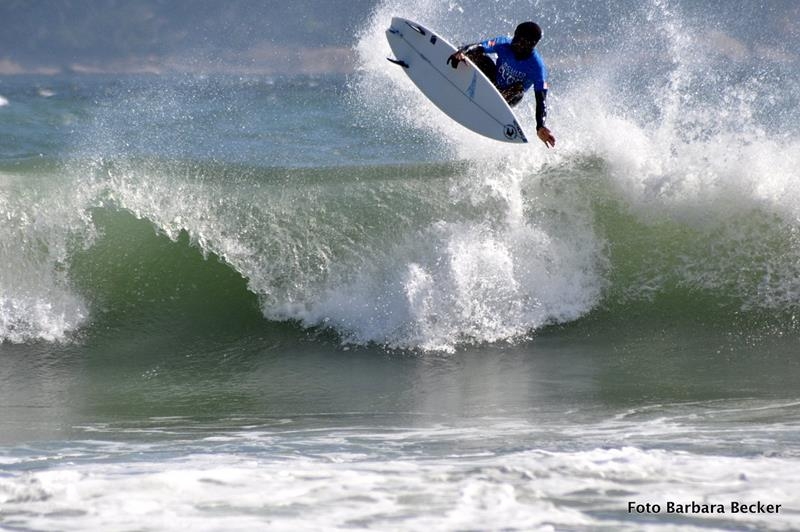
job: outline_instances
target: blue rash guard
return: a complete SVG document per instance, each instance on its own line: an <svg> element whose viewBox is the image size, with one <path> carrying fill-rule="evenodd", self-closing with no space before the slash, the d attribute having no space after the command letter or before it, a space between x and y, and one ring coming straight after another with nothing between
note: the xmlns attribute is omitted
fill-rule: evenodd
<svg viewBox="0 0 800 532"><path fill-rule="evenodd" d="M517 59L511 45L512 39L505 35L477 43L463 46L460 50L466 53L473 51L484 57L491 63L491 59L482 54L493 54L497 56L494 68L488 69L493 72L488 72L481 67L501 92L520 82L524 93L533 86L536 100L536 110L535 114L537 131L541 128L545 127L546 107L545 103L548 89L547 78L547 70L541 57L537 50L533 49L531 56L522 60ZM514 106L523 98L521 93L515 97L507 98L510 105Z"/></svg>
<svg viewBox="0 0 800 532"><path fill-rule="evenodd" d="M497 74L496 83L499 89L503 90L508 88L513 84L521 82L525 92L532 86L535 91L547 91L547 71L544 63L538 51L534 49L531 57L523 60L517 60L511 46L512 39L506 36L502 36L480 42L478 45L484 48L485 53L497 55Z"/></svg>

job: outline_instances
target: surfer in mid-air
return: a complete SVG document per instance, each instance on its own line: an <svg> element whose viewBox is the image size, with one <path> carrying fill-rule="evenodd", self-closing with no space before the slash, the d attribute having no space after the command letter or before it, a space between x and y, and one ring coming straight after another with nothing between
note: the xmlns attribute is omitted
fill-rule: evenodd
<svg viewBox="0 0 800 532"><path fill-rule="evenodd" d="M533 86L536 102L536 120L537 136L549 147L555 147L555 137L545 125L546 108L545 103L548 87L546 79L547 71L542 59L535 47L543 35L539 25L534 22L523 22L517 26L512 40L506 35L463 46L446 61L456 69L460 62L468 58L493 82L510 106L516 106L522 99L525 92ZM497 61L492 60L487 54L497 55Z"/></svg>

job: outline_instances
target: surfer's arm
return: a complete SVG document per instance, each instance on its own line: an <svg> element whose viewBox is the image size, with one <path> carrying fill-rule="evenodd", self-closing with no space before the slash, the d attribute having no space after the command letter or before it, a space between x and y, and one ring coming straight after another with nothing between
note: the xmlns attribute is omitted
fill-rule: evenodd
<svg viewBox="0 0 800 532"><path fill-rule="evenodd" d="M473 43L471 44L463 45L457 52L464 54L475 51L485 52L485 50L481 43Z"/></svg>
<svg viewBox="0 0 800 532"><path fill-rule="evenodd" d="M447 59L447 64L451 64L452 68L457 68L458 64L463 61L465 61L465 54L471 52L475 51L480 53L484 53L484 47L479 43L473 43L465 45L460 48Z"/></svg>
<svg viewBox="0 0 800 532"><path fill-rule="evenodd" d="M464 45L448 58L447 63L452 65L453 68L457 68L459 63L465 60L465 54L472 52L479 54L491 54L496 53L494 47L498 44L506 43L511 41L506 37L497 37L492 39L488 39L483 41Z"/></svg>
<svg viewBox="0 0 800 532"><path fill-rule="evenodd" d="M546 109L545 100L546 102L547 89L542 90L535 90L536 108L535 114L536 120L536 129L538 138L543 141L548 148L555 146L555 138L550 131L545 125Z"/></svg>
<svg viewBox="0 0 800 532"><path fill-rule="evenodd" d="M536 121L536 126L537 130L545 126L546 110L546 102L547 90L546 89L542 90L534 90L535 97L536 103L535 115Z"/></svg>

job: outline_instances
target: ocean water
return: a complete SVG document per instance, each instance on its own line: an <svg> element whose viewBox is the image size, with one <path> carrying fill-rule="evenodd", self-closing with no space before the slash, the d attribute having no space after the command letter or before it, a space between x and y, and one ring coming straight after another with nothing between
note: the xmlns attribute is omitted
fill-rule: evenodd
<svg viewBox="0 0 800 532"><path fill-rule="evenodd" d="M800 83L794 2L697 4L655 0L642 3L478 2L381 2L353 40L357 70L349 75L6 76L0 78L0 530L795 530L800 528ZM541 51L551 70L548 122L559 142L553 151L538 143L508 146L478 137L443 117L385 57L391 54L383 34L393 14L419 20L458 43L502 32L524 17L545 21ZM732 513L732 503L782 505L778 513ZM667 511L668 504L723 505L725 512ZM524 127L533 130L533 104L527 100L517 109Z"/></svg>

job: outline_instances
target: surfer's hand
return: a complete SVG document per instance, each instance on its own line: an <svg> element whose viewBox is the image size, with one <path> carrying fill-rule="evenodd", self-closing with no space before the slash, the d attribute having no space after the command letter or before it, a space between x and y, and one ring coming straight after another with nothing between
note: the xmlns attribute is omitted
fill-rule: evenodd
<svg viewBox="0 0 800 532"><path fill-rule="evenodd" d="M465 60L465 56L461 51L457 51L448 58L446 63L451 65L455 69L457 68L459 63Z"/></svg>
<svg viewBox="0 0 800 532"><path fill-rule="evenodd" d="M545 127L542 127L537 130L537 135L540 140L542 140L548 148L556 146L555 145L556 140L549 129Z"/></svg>

